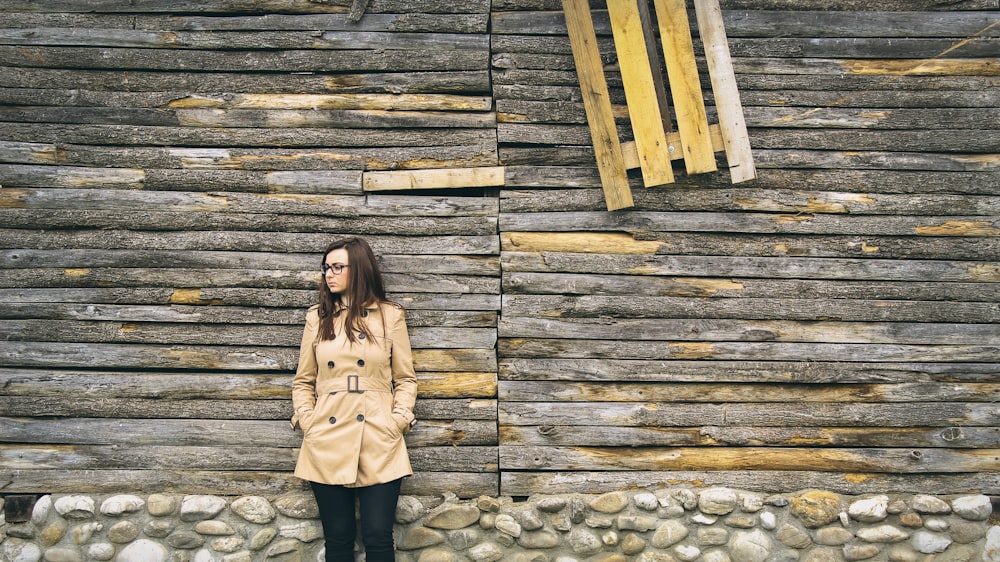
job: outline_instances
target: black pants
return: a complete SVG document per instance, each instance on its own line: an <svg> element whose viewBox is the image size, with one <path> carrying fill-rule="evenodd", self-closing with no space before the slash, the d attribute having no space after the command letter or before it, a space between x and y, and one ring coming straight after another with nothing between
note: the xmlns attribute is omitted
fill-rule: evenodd
<svg viewBox="0 0 1000 562"><path fill-rule="evenodd" d="M366 562L395 562L393 537L392 531L401 484L401 478L387 483L355 488L310 482L318 505L325 540L326 562L354 562L354 544L356 533L355 499L359 500L361 533L366 555Z"/></svg>

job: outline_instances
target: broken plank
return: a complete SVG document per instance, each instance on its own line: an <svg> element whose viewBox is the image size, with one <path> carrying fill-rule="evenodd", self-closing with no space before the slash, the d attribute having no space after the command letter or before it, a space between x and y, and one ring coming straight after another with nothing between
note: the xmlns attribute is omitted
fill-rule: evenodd
<svg viewBox="0 0 1000 562"><path fill-rule="evenodd" d="M725 142L726 156L729 165L732 182L737 183L754 179L756 175L748 134L737 87L720 7L717 0L694 0L700 35L703 43L721 128Z"/></svg>
<svg viewBox="0 0 1000 562"><path fill-rule="evenodd" d="M362 182L364 191L410 190L423 189L484 187L494 187L504 185L504 167L500 166L488 167L434 169L366 172L363 176Z"/></svg>
<svg viewBox="0 0 1000 562"><path fill-rule="evenodd" d="M576 67L592 137L595 155L602 181L608 210L615 210L633 206L627 174L617 133L607 84L603 72L603 67L588 2L584 0L563 0L562 2Z"/></svg>

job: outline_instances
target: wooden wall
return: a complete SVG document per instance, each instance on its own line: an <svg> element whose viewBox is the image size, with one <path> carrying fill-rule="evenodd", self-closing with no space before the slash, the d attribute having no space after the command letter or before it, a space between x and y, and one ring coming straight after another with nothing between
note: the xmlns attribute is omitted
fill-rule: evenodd
<svg viewBox="0 0 1000 562"><path fill-rule="evenodd" d="M488 2L374 2L360 23L351 23L350 5L213 1L93 2L5 2L0 33L0 184L0 302L0 435L0 490L53 492L177 489L224 494L275 493L302 485L290 475L300 437L289 428L291 382L306 308L316 300L321 252L337 236L365 236L381 256L392 296L407 307L420 385L417 427L409 437L416 477L407 481L409 493L434 493L456 486L466 495L497 493L496 333L500 283L497 195L480 191L398 194L363 193L365 174L374 171L496 165L497 147L489 77Z"/></svg>
<svg viewBox="0 0 1000 562"><path fill-rule="evenodd" d="M820 3L803 0L724 0L724 16L759 178L734 186L725 172L685 176L670 186L645 188L633 172L634 209L606 212L559 0L372 0L356 23L350 1L164 0L7 0L0 10L0 493L154 490L271 495L303 486L290 475L299 437L288 428L289 390L305 308L314 301L319 251L336 236L365 235L381 255L393 296L408 307L420 385L417 429L408 437L417 473L404 492L521 495L680 484L715 484L770 491L822 487L839 491L1000 492L1000 44L1000 11L995 0L952 2L887 0L873 13L864 2ZM502 188L365 191L366 180L392 170L482 168L504 166ZM603 1L592 3L623 139L630 133Z"/></svg>

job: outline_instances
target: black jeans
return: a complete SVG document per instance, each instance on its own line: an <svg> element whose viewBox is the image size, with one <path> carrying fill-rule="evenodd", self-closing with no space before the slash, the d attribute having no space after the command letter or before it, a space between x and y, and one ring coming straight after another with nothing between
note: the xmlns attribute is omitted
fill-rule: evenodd
<svg viewBox="0 0 1000 562"><path fill-rule="evenodd" d="M393 535L393 527L401 483L401 478L387 483L355 488L310 482L318 506L325 539L326 562L354 562L354 545L356 534L355 498L359 500L361 532L366 554L366 562L395 562Z"/></svg>

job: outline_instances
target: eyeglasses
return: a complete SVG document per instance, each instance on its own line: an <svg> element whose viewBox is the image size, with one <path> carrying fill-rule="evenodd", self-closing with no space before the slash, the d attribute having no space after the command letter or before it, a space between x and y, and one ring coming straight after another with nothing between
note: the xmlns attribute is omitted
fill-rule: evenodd
<svg viewBox="0 0 1000 562"><path fill-rule="evenodd" d="M322 264L322 271L324 275L332 271L333 274L336 275L342 274L345 268L350 266L346 264Z"/></svg>

